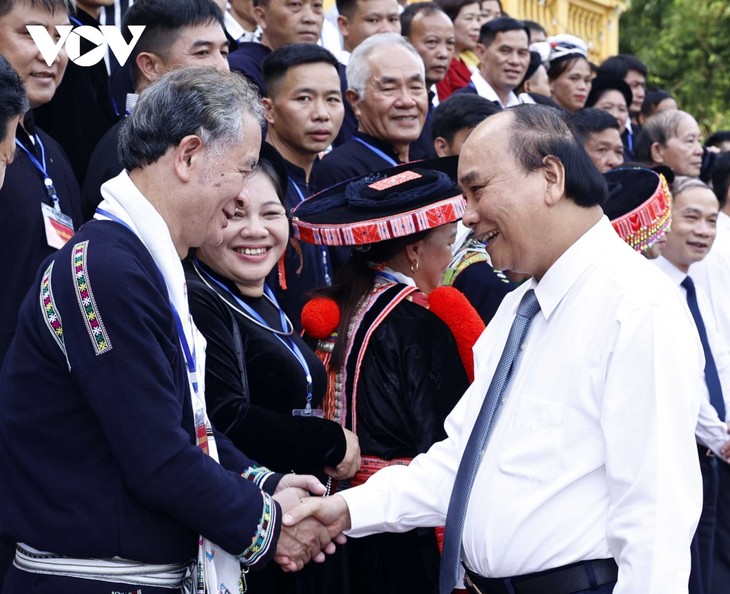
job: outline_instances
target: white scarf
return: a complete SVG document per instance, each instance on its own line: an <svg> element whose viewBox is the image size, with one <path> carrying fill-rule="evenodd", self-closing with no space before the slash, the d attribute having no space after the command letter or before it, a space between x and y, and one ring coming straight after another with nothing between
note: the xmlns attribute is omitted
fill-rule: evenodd
<svg viewBox="0 0 730 594"><path fill-rule="evenodd" d="M207 434L208 454L218 462L218 454L205 407L205 392L204 377L206 340L195 326L189 311L186 282L183 268L165 221L153 206L142 194L134 184L125 170L119 175L103 184L100 191L104 201L97 208L110 216L97 211L94 218L101 220L118 220L130 228L142 242L150 253L165 281L171 306L176 310L182 323L184 338L188 345L195 345L191 348L195 361L195 374L188 373L192 403L197 426L204 425ZM236 558L201 536L199 540L198 561L199 579L202 572L205 589L197 591L213 594L224 592L234 593L240 592L241 566Z"/></svg>

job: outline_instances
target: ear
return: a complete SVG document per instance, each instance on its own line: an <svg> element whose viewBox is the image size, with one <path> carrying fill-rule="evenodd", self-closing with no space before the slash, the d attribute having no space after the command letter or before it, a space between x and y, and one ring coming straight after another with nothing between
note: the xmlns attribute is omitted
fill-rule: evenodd
<svg viewBox="0 0 730 594"><path fill-rule="evenodd" d="M418 260L420 249L420 241L407 245L405 251L409 266L413 262Z"/></svg>
<svg viewBox="0 0 730 594"><path fill-rule="evenodd" d="M360 113L359 104L360 98L358 93L353 89L347 89L345 97L348 102L353 110L355 115L358 120L360 119Z"/></svg>
<svg viewBox="0 0 730 594"><path fill-rule="evenodd" d="M265 31L266 29L266 12L263 6L255 6L253 9L253 14L257 24L259 26Z"/></svg>
<svg viewBox="0 0 730 594"><path fill-rule="evenodd" d="M158 79L162 75L163 65L161 60L157 55L150 52L141 52L136 56L135 63L141 74L148 83L150 83Z"/></svg>
<svg viewBox="0 0 730 594"><path fill-rule="evenodd" d="M476 54L480 61L482 60L485 54L486 48L483 43L477 43L474 52Z"/></svg>
<svg viewBox="0 0 730 594"><path fill-rule="evenodd" d="M439 136L434 139L434 148L436 153L438 157L451 156L450 147L448 142L445 138Z"/></svg>
<svg viewBox="0 0 730 594"><path fill-rule="evenodd" d="M271 99L267 97L263 97L261 101L264 109L264 116L268 124L274 124L273 109L273 103Z"/></svg>
<svg viewBox="0 0 730 594"><path fill-rule="evenodd" d="M664 164L663 153L663 149L660 143L654 141L650 148L650 154L653 162L657 164Z"/></svg>
<svg viewBox="0 0 730 594"><path fill-rule="evenodd" d="M189 135L184 137L173 151L174 167L176 173L182 182L189 182L192 176L192 171L199 166L204 148L203 142L198 135Z"/></svg>
<svg viewBox="0 0 730 594"><path fill-rule="evenodd" d="M543 159L544 166L543 169L543 174L546 181L545 201L548 206L553 206L559 202L564 195L565 189L565 168L562 162L557 158L553 156L548 156Z"/></svg>
<svg viewBox="0 0 730 594"><path fill-rule="evenodd" d="M349 34L349 22L346 16L340 14L337 18L337 24L339 31L343 38L347 38Z"/></svg>

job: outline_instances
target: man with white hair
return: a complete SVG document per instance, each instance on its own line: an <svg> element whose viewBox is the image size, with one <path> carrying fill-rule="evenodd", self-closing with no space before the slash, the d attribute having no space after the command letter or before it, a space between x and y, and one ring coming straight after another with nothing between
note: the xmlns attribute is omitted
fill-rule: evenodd
<svg viewBox="0 0 730 594"><path fill-rule="evenodd" d="M416 50L400 34L384 33L371 36L360 44L351 55L347 68L348 87L346 97L358 120L358 127L351 140L336 148L322 160L318 168L318 178L323 189L340 181L409 161L409 146L419 137L425 121L428 105L424 63Z"/></svg>

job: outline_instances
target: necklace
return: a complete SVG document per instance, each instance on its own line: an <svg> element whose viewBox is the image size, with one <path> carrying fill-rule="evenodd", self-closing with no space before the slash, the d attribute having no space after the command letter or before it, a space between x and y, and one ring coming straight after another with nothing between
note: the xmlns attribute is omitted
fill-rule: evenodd
<svg viewBox="0 0 730 594"><path fill-rule="evenodd" d="M217 281L207 273L201 269L197 258L193 258L193 266L196 273L206 286L218 296L226 305L251 322L256 325L279 336L291 336L293 332L293 325L281 309L276 301L265 291L264 296L270 303L276 307L282 317L283 327L281 331L265 323L262 318L260 321L235 304L230 302L220 291L211 285L208 279L225 291L238 302L240 301L229 289Z"/></svg>

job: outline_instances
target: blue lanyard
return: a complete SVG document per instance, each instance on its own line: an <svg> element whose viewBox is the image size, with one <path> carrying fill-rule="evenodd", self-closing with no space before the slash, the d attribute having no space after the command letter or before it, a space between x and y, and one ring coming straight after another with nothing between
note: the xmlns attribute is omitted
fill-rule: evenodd
<svg viewBox="0 0 730 594"><path fill-rule="evenodd" d="M279 305L273 293L268 285L264 284L264 293L277 309L279 313L282 332L288 333L284 336L274 332L274 335L294 356L298 361L305 375L307 384L307 409L311 409L313 394L313 382L309 366L303 354L296 343L291 337L291 323ZM199 260L195 259L195 263L199 271L226 293L251 317L263 327L268 329L272 329L259 313L255 311L252 307L234 293L226 286L211 275L200 264Z"/></svg>
<svg viewBox="0 0 730 594"><path fill-rule="evenodd" d="M397 166L398 164L394 159L385 153L381 150L365 141L357 136L353 136L352 138L365 146L374 153L379 156L392 166Z"/></svg>
<svg viewBox="0 0 730 594"><path fill-rule="evenodd" d="M324 275L324 279L327 286L331 285L331 277L328 250L323 245L320 250ZM294 180L289 176L289 182L296 192L299 198L299 202L305 201L305 196Z"/></svg>
<svg viewBox="0 0 730 594"><path fill-rule="evenodd" d="M42 174L44 183L48 196L52 201L54 210L61 213L60 202L54 186L53 181L47 172L46 165L45 147L39 135L35 134L32 136L40 149L41 155L40 163L33 153L25 147L23 143L17 138L15 140L16 145L25 152L36 169Z"/></svg>
<svg viewBox="0 0 730 594"><path fill-rule="evenodd" d="M183 323L177 310L172 301L168 301L172 310L180 342L185 358L193 389L196 393L198 392L197 371L195 347L194 342L191 350L184 331ZM115 215L101 208L97 208L95 212L113 221L118 223L130 230L133 234L138 235L127 223ZM158 273L163 283L167 287L163 274L158 268Z"/></svg>

